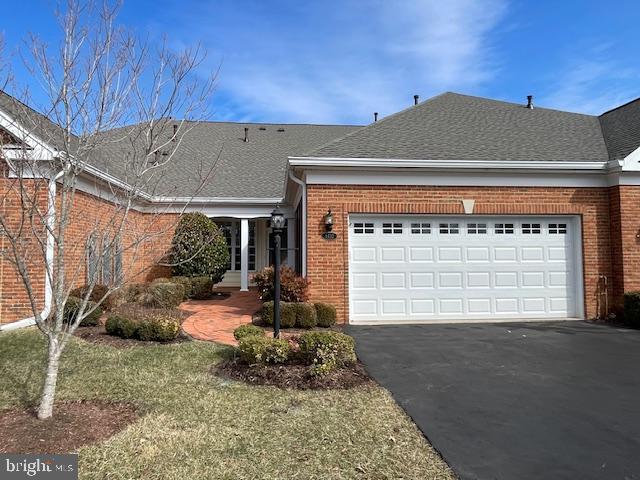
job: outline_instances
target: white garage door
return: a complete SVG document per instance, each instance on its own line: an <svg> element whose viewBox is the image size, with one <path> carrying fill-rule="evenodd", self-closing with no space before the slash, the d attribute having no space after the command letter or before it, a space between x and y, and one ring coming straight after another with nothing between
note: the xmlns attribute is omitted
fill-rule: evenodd
<svg viewBox="0 0 640 480"><path fill-rule="evenodd" d="M349 279L350 319L351 323L364 322L479 320L495 319L562 318L581 316L581 254L578 240L580 226L578 217L496 217L392 216L351 215L349 232Z"/></svg>

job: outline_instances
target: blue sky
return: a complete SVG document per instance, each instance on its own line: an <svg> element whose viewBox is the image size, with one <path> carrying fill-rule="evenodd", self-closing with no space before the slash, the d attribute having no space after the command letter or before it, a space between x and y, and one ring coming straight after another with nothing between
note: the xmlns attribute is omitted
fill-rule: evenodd
<svg viewBox="0 0 640 480"><path fill-rule="evenodd" d="M534 94L536 105L596 114L640 96L640 43L637 38L637 27L640 23L640 4L636 1L425 0L421 1L366 0L315 1L239 0L125 1L119 21L153 39L165 32L175 48L201 42L209 52L204 70L221 68L212 107L216 120L323 123L370 123L374 110L385 116L411 105L413 93L424 99L446 90L523 103L527 94ZM12 15L1 22L7 53L15 52L31 30L52 42L57 32L51 12L56 4L49 0L25 0L12 6ZM33 80L18 70L18 84L28 84ZM37 85L32 85L32 92L37 100Z"/></svg>

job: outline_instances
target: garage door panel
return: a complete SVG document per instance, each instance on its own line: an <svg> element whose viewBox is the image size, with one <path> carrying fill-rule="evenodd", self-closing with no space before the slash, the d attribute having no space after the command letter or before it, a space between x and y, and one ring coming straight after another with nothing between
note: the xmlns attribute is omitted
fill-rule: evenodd
<svg viewBox="0 0 640 480"><path fill-rule="evenodd" d="M352 321L404 321L466 319L567 317L576 315L576 275L574 243L574 220L565 216L560 222L556 217L459 217L376 216L368 215L350 218L349 247L349 262L350 316ZM367 234L357 233L366 229L353 226L367 224Z"/></svg>

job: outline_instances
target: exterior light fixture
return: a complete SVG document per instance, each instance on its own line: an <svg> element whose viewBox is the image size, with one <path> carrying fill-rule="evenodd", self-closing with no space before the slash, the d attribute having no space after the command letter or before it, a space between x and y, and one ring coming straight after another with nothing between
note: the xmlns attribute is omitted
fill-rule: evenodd
<svg viewBox="0 0 640 480"><path fill-rule="evenodd" d="M285 217L283 213L280 209L278 205L276 205L276 208L272 211L271 216L271 226L274 233L278 232L279 233L285 228L286 222Z"/></svg>
<svg viewBox="0 0 640 480"><path fill-rule="evenodd" d="M333 215L331 211L331 209L330 208L326 214L325 213L324 220L325 229L327 232L331 232L333 228L334 220Z"/></svg>
<svg viewBox="0 0 640 480"><path fill-rule="evenodd" d="M274 253L274 310L274 338L279 338L280 334L280 280L281 248L281 238L280 236L286 224L286 220L282 211L280 210L278 204L271 214L271 225L273 237Z"/></svg>

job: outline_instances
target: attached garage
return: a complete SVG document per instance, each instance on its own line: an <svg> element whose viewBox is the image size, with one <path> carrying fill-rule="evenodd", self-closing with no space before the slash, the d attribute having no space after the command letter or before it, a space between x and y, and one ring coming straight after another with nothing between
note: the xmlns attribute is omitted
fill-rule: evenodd
<svg viewBox="0 0 640 480"><path fill-rule="evenodd" d="M583 295L580 220L578 216L466 216L372 215L354 214L349 217L349 321L353 323L533 319L563 319L583 316Z"/></svg>

